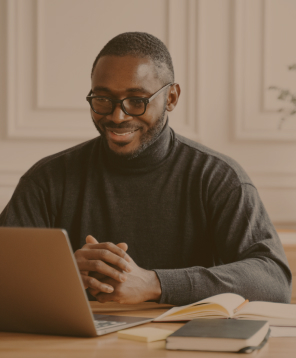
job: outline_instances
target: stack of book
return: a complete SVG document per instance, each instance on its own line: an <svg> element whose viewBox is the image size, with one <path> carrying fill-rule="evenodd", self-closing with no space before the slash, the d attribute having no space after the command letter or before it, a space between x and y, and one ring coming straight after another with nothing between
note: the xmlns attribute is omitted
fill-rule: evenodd
<svg viewBox="0 0 296 358"><path fill-rule="evenodd" d="M296 327L296 305L268 302L249 302L239 295L231 293L226 293L210 297L192 304L180 307L175 307L153 320L157 322L191 321L169 336L166 341L166 349L172 349L214 351L243 352L250 352L263 346L268 339L270 332L270 326L283 326Z"/></svg>

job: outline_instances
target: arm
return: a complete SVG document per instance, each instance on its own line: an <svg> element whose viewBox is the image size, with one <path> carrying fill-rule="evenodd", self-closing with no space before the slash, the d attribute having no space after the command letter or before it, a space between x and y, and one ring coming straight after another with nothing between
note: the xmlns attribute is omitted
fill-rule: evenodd
<svg viewBox="0 0 296 358"><path fill-rule="evenodd" d="M233 189L229 194L225 189L225 195L218 198L208 207L208 218L211 229L211 239L213 246L216 266L207 268L197 266L188 268L172 270L155 270L161 283L162 293L160 302L182 305L197 301L210 296L225 292L237 293L250 300L257 300L279 302L290 302L291 290L291 273L280 241L255 188L250 184L243 184Z"/></svg>
<svg viewBox="0 0 296 358"><path fill-rule="evenodd" d="M257 191L252 184L242 184L228 191L223 189L224 196L219 192L214 195L208 206L207 215L208 224L211 229L209 235L206 239L212 241L213 253L215 260L215 266L208 268L199 266L179 269L155 269L157 277L153 276L151 271L140 268L132 261L133 272L127 275L127 280L123 283L117 283L108 277L104 282L114 286L114 292L110 294L91 292L99 302L116 301L122 303L138 303L147 300L154 300L164 303L179 305L189 304L214 295L226 292L237 293L250 300L261 300L277 302L290 302L291 288L291 273L281 244L274 228L258 195Z"/></svg>
<svg viewBox="0 0 296 358"><path fill-rule="evenodd" d="M0 226L13 227L53 227L54 217L55 212L49 210L49 204L43 189L37 185L34 181L29 178L22 177L14 192L11 199L3 211L0 215Z"/></svg>
<svg viewBox="0 0 296 358"><path fill-rule="evenodd" d="M122 282L126 280L125 272L130 272L129 257L126 253L127 248L125 244L98 243L94 238L88 236L86 245L75 251L74 255L76 259L82 278L85 288L89 287L97 290L101 292L113 292L113 287L107 284L102 283L101 279L106 277L106 275L111 277L118 282ZM0 216L0 226L13 227L55 227L55 218L57 207L54 203L55 198L51 195L46 195L46 190L37 184L30 178L22 178L19 183L11 199L3 211ZM89 271L99 274L94 277L89 276Z"/></svg>

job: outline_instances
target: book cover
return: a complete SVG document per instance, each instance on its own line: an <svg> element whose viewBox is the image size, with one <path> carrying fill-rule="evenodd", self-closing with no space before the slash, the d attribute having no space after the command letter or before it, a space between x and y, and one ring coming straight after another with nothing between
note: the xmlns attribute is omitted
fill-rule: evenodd
<svg viewBox="0 0 296 358"><path fill-rule="evenodd" d="M237 352L243 350L247 350L251 351L260 348L265 339L269 331L269 325L267 321L263 321L247 320L241 321L233 319L215 319L211 320L205 319L196 319L189 322L182 327L167 338L166 348L169 349L194 350L215 351L222 351Z"/></svg>

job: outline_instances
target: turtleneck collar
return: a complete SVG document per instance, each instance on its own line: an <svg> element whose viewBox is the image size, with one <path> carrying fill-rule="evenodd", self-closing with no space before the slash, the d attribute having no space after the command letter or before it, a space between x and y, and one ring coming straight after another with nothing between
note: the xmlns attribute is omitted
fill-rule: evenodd
<svg viewBox="0 0 296 358"><path fill-rule="evenodd" d="M122 171L145 170L159 164L170 152L172 140L171 136L171 132L167 119L166 123L156 140L135 158L130 159L116 155L115 153L110 150L105 140L101 140L101 147L103 150L104 156L104 161L108 167Z"/></svg>

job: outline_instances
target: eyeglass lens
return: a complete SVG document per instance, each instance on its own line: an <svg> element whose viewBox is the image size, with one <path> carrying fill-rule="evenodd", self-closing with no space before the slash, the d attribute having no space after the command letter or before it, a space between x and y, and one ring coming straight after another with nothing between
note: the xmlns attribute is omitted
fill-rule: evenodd
<svg viewBox="0 0 296 358"><path fill-rule="evenodd" d="M123 101L123 104L125 111L131 115L138 115L142 114L145 110L145 104L141 99L133 98L128 98ZM93 98L92 99L92 106L95 112L96 112L103 115L104 114L106 115L112 113L113 107L112 102L110 99L101 97L95 97Z"/></svg>

